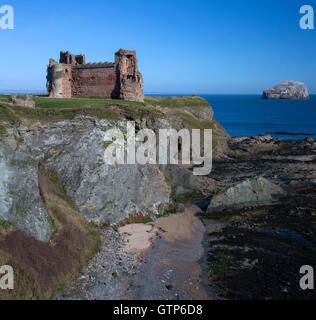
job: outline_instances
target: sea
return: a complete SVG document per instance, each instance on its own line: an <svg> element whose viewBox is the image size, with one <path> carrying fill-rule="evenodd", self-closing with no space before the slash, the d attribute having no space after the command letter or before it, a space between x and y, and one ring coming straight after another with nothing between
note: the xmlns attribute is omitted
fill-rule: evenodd
<svg viewBox="0 0 316 320"><path fill-rule="evenodd" d="M269 134L275 138L300 140L310 136L316 140L316 95L311 95L309 100L263 100L261 95L210 95L200 95L207 100L212 107L215 113L214 118L219 121L230 136L251 136L261 134ZM151 96L183 96L180 94L152 94L145 94Z"/></svg>
<svg viewBox="0 0 316 320"><path fill-rule="evenodd" d="M219 121L226 130L229 135L234 136L251 136L261 134L269 134L274 138L298 140L304 139L309 136L316 140L316 95L311 95L309 100L263 100L261 95L199 95L206 99L212 107L215 113L214 118ZM276 132L283 134L274 134ZM162 96L169 96L167 95L159 95Z"/></svg>

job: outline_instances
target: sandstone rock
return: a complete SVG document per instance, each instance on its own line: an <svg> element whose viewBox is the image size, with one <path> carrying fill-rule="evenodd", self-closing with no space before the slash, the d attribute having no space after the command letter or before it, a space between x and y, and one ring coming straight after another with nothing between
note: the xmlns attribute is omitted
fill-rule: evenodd
<svg viewBox="0 0 316 320"><path fill-rule="evenodd" d="M214 195L212 199L208 208L208 212L219 211L227 209L238 209L249 206L256 206L269 205L275 203L276 199L275 196L285 195L286 193L281 187L274 184L270 182L266 179L260 176L257 176L250 179L247 179L228 188L218 194Z"/></svg>
<svg viewBox="0 0 316 320"><path fill-rule="evenodd" d="M50 62L47 68L47 90L49 97L56 98L86 97L93 96L127 100L132 101L144 102L143 76L138 69L138 64L136 55L136 51L133 51L120 49L115 55L115 63L104 62L94 63L86 63L84 55L74 55L67 52L60 52L60 59L58 64L54 59L50 59Z"/></svg>
<svg viewBox="0 0 316 320"><path fill-rule="evenodd" d="M285 81L275 86L270 88L271 89L264 90L262 98L265 99L281 99L298 100L302 100L309 99L309 96L308 91L304 83L295 81Z"/></svg>

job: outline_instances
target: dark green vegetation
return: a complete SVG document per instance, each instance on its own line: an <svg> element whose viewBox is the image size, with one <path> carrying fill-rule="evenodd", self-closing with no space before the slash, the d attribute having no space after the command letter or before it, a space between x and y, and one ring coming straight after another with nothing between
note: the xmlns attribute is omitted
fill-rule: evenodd
<svg viewBox="0 0 316 320"><path fill-rule="evenodd" d="M81 267L85 265L100 249L101 243L99 236L92 226L88 224L73 204L66 199L59 178L56 173L48 170L42 166L39 167L39 184L42 197L44 202L51 217L54 229L53 237L49 244L39 241L12 227L7 223L0 220L0 265L9 265L13 266L15 274L15 290L0 291L0 299L47 299L54 298L67 287L70 282L76 277Z"/></svg>
<svg viewBox="0 0 316 320"><path fill-rule="evenodd" d="M4 231L8 231L11 226L12 225L8 222L4 220L1 220L0 218L0 229L1 227Z"/></svg>
<svg viewBox="0 0 316 320"><path fill-rule="evenodd" d="M188 194L184 194L176 195L172 195L171 200L176 204L186 204L186 205L190 204L194 204L204 199L205 197L205 195L201 193L192 193Z"/></svg>
<svg viewBox="0 0 316 320"><path fill-rule="evenodd" d="M310 186L305 189L299 191L282 200L282 204L254 209L231 212L229 216L209 216L209 218L225 223L222 231L210 234L208 241L208 275L211 283L220 296L229 299L316 299L315 292L311 290L302 291L299 286L300 276L299 271L302 265L316 266L316 224L315 220L316 214L316 187Z"/></svg>

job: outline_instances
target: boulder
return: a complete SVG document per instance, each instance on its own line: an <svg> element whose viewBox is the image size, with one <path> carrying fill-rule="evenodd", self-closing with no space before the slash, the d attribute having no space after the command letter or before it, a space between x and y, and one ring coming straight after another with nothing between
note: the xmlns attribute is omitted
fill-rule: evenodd
<svg viewBox="0 0 316 320"><path fill-rule="evenodd" d="M252 136L251 138L254 142L255 143L268 143L272 141L273 139L271 135L258 135L256 136Z"/></svg>
<svg viewBox="0 0 316 320"><path fill-rule="evenodd" d="M211 200L210 204L208 208L208 212L216 211L220 211L226 209L240 209L244 207L253 207L272 204L276 202L276 196L281 196L287 194L281 187L270 182L266 179L261 176L257 176L252 178L248 179L234 185L215 195Z"/></svg>
<svg viewBox="0 0 316 320"><path fill-rule="evenodd" d="M304 140L306 143L312 144L316 141L313 139L314 138L308 137Z"/></svg>
<svg viewBox="0 0 316 320"><path fill-rule="evenodd" d="M286 81L277 85L266 90L264 90L262 98L265 99L279 99L298 100L302 100L309 99L309 94L307 89L304 83L295 81Z"/></svg>
<svg viewBox="0 0 316 320"><path fill-rule="evenodd" d="M200 180L195 176L187 168L176 165L160 165L160 170L162 171L170 186L172 191L172 194L177 195L197 193L201 192L202 186Z"/></svg>

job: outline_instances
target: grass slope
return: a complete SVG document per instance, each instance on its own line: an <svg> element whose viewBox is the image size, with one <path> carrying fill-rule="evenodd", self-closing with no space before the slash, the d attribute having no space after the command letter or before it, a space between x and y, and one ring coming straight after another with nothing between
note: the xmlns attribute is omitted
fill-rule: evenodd
<svg viewBox="0 0 316 320"><path fill-rule="evenodd" d="M76 276L83 265L99 251L101 244L98 233L89 225L71 202L65 196L59 178L55 173L40 166L39 171L39 183L42 197L49 213L54 227L54 234L52 240L48 243L41 242L12 227L7 225L0 229L0 265L9 265L13 266L15 274L14 282L15 290L0 290L0 299L50 299L58 296Z"/></svg>
<svg viewBox="0 0 316 320"><path fill-rule="evenodd" d="M34 109L10 105L10 96L4 95L0 95L0 120L11 125L17 125L25 119L47 121L69 119L69 120L73 119L78 115L87 115L95 117L99 119L106 119L113 120L129 118L134 119L140 118L147 116L163 117L163 113L158 110L153 106L144 103L109 99L97 98L81 98L61 99L41 97L35 97L33 98L36 103L36 108ZM2 123L2 128L0 128L0 133L4 131Z"/></svg>
<svg viewBox="0 0 316 320"><path fill-rule="evenodd" d="M110 99L100 98L81 98L61 99L41 97L35 97L33 98L36 103L36 109L31 109L17 106L13 106L10 102L10 95L0 95L0 120L4 121L12 125L20 123L23 119L40 120L51 120L72 119L76 116L81 114L93 116L102 119L114 119L132 118L136 119L146 116L164 117L164 115L157 107L175 108L190 107L209 107L208 101L200 97L146 97L144 103ZM0 133L5 130L0 128Z"/></svg>
<svg viewBox="0 0 316 320"><path fill-rule="evenodd" d="M173 108L194 107L209 107L209 103L203 98L196 96L170 96L168 97L145 97L145 103L150 105L164 107Z"/></svg>

